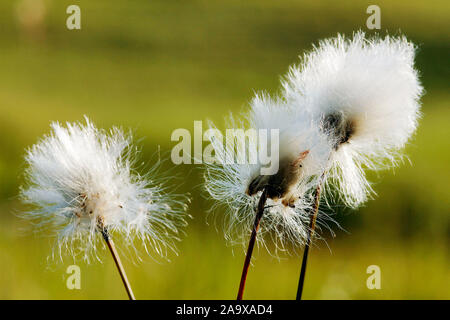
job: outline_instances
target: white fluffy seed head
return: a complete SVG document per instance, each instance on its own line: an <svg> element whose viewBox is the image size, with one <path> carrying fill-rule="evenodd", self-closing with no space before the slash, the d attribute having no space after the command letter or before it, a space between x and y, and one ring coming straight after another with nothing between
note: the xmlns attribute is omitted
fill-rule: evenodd
<svg viewBox="0 0 450 320"><path fill-rule="evenodd" d="M347 205L355 207L367 200L373 192L364 174L364 168L375 169L385 168L396 164L400 158L399 153L416 129L420 115L420 106L419 102L423 89L418 79L418 74L414 67L415 46L404 37L366 38L364 32L356 32L351 40L340 35L334 38L321 41L318 46L304 56L301 64L291 68L283 83L284 93L287 103L298 109L306 110L311 113L318 124L324 127L324 119L331 115L342 119L352 126L348 141L341 144L331 156L331 167L328 184L339 185L341 197ZM329 129L330 140L336 139ZM339 143L335 140L332 144Z"/></svg>
<svg viewBox="0 0 450 320"><path fill-rule="evenodd" d="M137 151L132 145L131 135L124 135L122 130L114 128L109 132L98 129L86 118L86 124L68 122L65 128L58 123L52 123L52 132L27 151L26 160L28 166L25 173L26 185L21 190L21 196L24 202L32 206L32 210L22 215L34 221L38 230L47 229L52 231L58 236L53 256L63 257L66 253L74 258L81 257L88 262L93 258L98 258L97 249L104 246L99 230L104 227L111 236L120 238L124 248L135 248L137 238L149 255L165 257L169 251L175 251L175 241L179 240L180 228L186 225L186 197L179 195L172 195L165 192L164 180L157 177L157 165L144 177L133 171Z"/></svg>
<svg viewBox="0 0 450 320"><path fill-rule="evenodd" d="M274 99L264 94L260 94L255 96L251 102L251 108L248 120L251 128L267 130L275 129L279 131L279 141L269 141L268 145L263 144L262 147L268 147L270 151L271 144L278 143L279 157L280 160L287 158L293 162L304 150L309 152L302 162L302 173L304 177L311 177L321 173L326 165L331 148L326 135L321 130L308 111L295 108L281 99ZM258 151L268 154L271 152L264 149Z"/></svg>
<svg viewBox="0 0 450 320"><path fill-rule="evenodd" d="M273 248L277 251L287 250L291 247L304 245L307 237L309 224L309 212L313 203L311 189L317 185L318 173L323 172L326 165L330 151L328 140L309 117L300 115L298 111L291 108L280 99L273 99L263 94L255 97L251 102L249 111L244 113L240 121L235 120L231 115L226 128L239 128L261 130L269 130L268 137L271 129L279 129L279 139L275 141L268 139L268 145L259 144L258 152L267 154L267 147L270 151L272 144L279 144L279 159L289 159L289 163L297 158L304 150L309 152L302 164L301 174L295 183L294 194L295 200L293 207L284 205L280 199L267 199L266 206L257 238L259 244L264 246L268 249ZM257 206L262 192L251 195L247 193L250 184L260 173L261 163L253 164L247 163L224 164L226 159L233 156L227 153L240 153L241 149L229 149L223 148L224 141L212 140L212 145L215 151L215 155L218 163L206 164L205 181L206 190L215 202L212 210L220 212L224 209L225 238L232 244L238 243L245 245L253 227ZM319 226L327 227L328 216L321 214L318 219ZM266 246L265 240L269 239L273 245ZM213 123L209 126L214 128Z"/></svg>

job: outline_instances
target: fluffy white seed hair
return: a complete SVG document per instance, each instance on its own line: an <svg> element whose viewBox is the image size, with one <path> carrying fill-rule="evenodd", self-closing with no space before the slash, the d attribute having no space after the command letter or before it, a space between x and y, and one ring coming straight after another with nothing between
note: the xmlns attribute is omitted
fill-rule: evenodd
<svg viewBox="0 0 450 320"><path fill-rule="evenodd" d="M180 228L185 225L186 197L166 193L163 179L157 180L157 165L145 176L141 176L132 169L137 151L131 144L131 136L124 134L122 130L114 128L108 132L98 129L86 117L86 124L69 123L63 128L57 121L51 124L52 132L28 150L26 157L27 167L25 175L27 185L21 189L21 196L24 202L33 206L33 210L25 213L25 217L33 220L38 230L47 229L54 232L57 237L53 257L63 257L66 253L74 258L81 257L88 263L93 257L99 259L97 253L98 246L104 247L98 227L99 221L113 237L118 236L122 246L132 250L139 254L134 245L142 245L147 253L154 257L159 256L166 257L168 251L175 251L175 241L179 240Z"/></svg>
<svg viewBox="0 0 450 320"><path fill-rule="evenodd" d="M291 110L281 99L273 99L263 94L257 96L251 101L250 108L238 121L230 115L226 128L261 129L279 129L279 141L270 141L268 146L260 145L257 152L265 152L274 142L279 144L280 159L286 156L294 158L307 149L309 153L303 164L304 173L296 186L296 200L293 207L283 205L280 200L267 199L264 213L257 236L257 244L266 247L269 252L289 251L289 248L303 245L307 238L309 223L309 212L313 203L310 190L317 185L317 174L323 171L330 152L329 144L326 136L319 131L310 118L297 114L296 110ZM215 152L216 163L207 163L205 174L205 187L211 198L215 201L211 210L218 213L225 210L223 217L225 228L225 238L232 244L240 244L245 245L252 230L255 218L257 205L261 196L261 191L251 197L246 191L251 181L260 174L261 164L239 163L226 164L225 160L237 156L242 149L230 149L224 148L224 142L212 139L211 143ZM328 222L333 220L324 213L318 216L318 227L323 227L329 229ZM211 122L209 128L215 128ZM268 238L271 245L267 247ZM266 134L270 137L270 131Z"/></svg>
<svg viewBox="0 0 450 320"><path fill-rule="evenodd" d="M292 106L312 113L315 120L320 123L330 115L351 121L352 133L347 143L343 143L331 156L331 166L329 184L339 185L341 199L349 206L355 207L367 200L373 192L365 176L364 168L379 169L395 165L401 157L398 151L403 147L416 129L420 115L420 106L419 102L423 89L418 79L418 74L414 67L415 46L404 37L366 38L364 32L358 31L350 40L341 35L322 41L310 52L304 55L300 65L291 67L289 72L283 83L285 100Z"/></svg>

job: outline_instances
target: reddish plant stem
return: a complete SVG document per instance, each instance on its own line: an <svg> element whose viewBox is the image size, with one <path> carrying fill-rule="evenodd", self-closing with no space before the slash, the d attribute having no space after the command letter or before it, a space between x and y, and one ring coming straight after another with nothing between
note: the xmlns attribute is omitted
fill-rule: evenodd
<svg viewBox="0 0 450 320"><path fill-rule="evenodd" d="M313 209L313 215L311 216L308 234L307 241L305 245L300 275L296 300L301 300L303 289L306 271L308 255L309 253L309 249L312 243L312 239L314 235L317 217L320 202L321 186L320 182L316 189L314 206Z"/></svg>
<svg viewBox="0 0 450 320"><path fill-rule="evenodd" d="M249 268L253 250L256 240L257 233L259 228L260 221L264 213L264 208L267 198L267 193L265 188L260 198L258 205L254 223L245 259L242 273L240 283L239 289L237 297L237 300L242 300Z"/></svg>

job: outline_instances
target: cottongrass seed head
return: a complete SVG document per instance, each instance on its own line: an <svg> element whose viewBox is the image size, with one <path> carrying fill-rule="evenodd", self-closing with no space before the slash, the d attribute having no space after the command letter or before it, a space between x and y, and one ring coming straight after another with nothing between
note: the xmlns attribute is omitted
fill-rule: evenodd
<svg viewBox="0 0 450 320"><path fill-rule="evenodd" d="M22 215L33 221L37 231L47 229L54 232L57 238L52 257L61 257L67 254L73 258L80 257L89 262L94 258L99 259L97 250L105 247L101 237L101 230L107 230L111 236L120 239L119 247L131 249L140 260L138 247L142 246L147 253L154 257L166 257L168 251L176 251L175 243L179 238L182 227L186 225L186 197L167 193L164 185L165 179L157 177L158 166L154 166L147 175L141 176L133 170L138 150L132 146L132 138L116 127L108 132L97 128L86 117L86 124L78 123L67 123L66 128L55 122L51 124L52 132L28 150L26 156L27 168L25 173L26 185L21 188L21 197L24 202L32 206L32 210Z"/></svg>
<svg viewBox="0 0 450 320"><path fill-rule="evenodd" d="M226 128L262 129L267 130L268 143L258 143L258 153L269 154L273 144L278 144L280 169L273 175L261 175L262 163L226 163L226 159L240 156L244 149L248 156L248 148L225 148L222 141L212 139L211 143L215 151L216 163L206 163L205 180L205 187L211 198L215 200L212 211L219 213L224 210L225 237L232 244L246 244L253 227L257 206L264 187L271 186L278 190L275 184L285 177L273 178L282 175L287 175L294 162L303 154L298 171L290 176L294 177L285 193L276 196L269 194L257 236L257 244L264 246L271 252L287 251L291 248L303 245L307 239L309 224L309 212L313 203L311 190L317 183L318 173L323 172L330 150L328 140L310 118L299 115L297 110L293 110L280 99L274 99L264 94L257 94L250 104L250 108L237 120L231 115ZM328 222L333 219L322 213L318 219L318 228L323 227L328 228ZM270 139L270 129L278 129L279 135L277 139ZM252 186L256 186L252 193L248 191ZM211 123L210 128L216 128Z"/></svg>
<svg viewBox="0 0 450 320"><path fill-rule="evenodd" d="M310 52L305 54L300 65L291 67L283 82L285 100L295 108L308 111L328 136L334 149L330 157L330 168L327 184L337 186L341 200L349 206L356 207L367 200L374 193L364 173L365 168L376 170L396 165L402 158L400 152L416 129L420 115L420 107L419 100L423 92L417 73L414 67L415 46L404 37L378 37L366 38L364 32L358 31L350 39L340 35L335 38L323 40Z"/></svg>

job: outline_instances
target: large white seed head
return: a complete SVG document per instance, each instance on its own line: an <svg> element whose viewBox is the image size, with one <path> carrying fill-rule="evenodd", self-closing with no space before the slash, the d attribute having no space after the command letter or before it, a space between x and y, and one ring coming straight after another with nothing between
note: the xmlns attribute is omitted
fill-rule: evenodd
<svg viewBox="0 0 450 320"><path fill-rule="evenodd" d="M260 144L257 151L266 154L270 154L272 144L278 144L279 153L278 157L280 166L286 165L290 167L303 152L308 152L301 163L300 173L293 183L290 196L295 199L291 206L284 205L282 199L268 198L258 234L258 244L265 246L265 240L271 239L271 245L265 248L279 250L287 250L291 247L300 246L304 244L307 238L309 225L309 215L313 202L311 190L317 186L318 176L325 169L331 148L326 136L319 129L311 118L301 114L296 110L292 109L280 99L273 99L266 95L256 95L250 104L250 109L241 116L240 120L236 120L231 116L227 124L227 128L239 128L261 130L269 130L266 136L270 137L270 130L274 129L279 131L279 139L274 140L268 139L268 145ZM205 181L205 187L211 198L215 200L215 204L212 210L219 212L225 209L224 221L226 238L232 243L238 243L245 244L253 227L257 207L261 194L261 190L254 194L249 194L249 187L254 179L260 177L263 184L273 175L260 176L262 164L240 163L227 164L225 160L233 157L229 153L240 153L242 149L229 149L223 148L223 141L212 140L212 143L218 163L206 164ZM328 228L327 223L331 219L324 214L320 214L318 220L320 226ZM285 168L280 167L279 171Z"/></svg>
<svg viewBox="0 0 450 320"><path fill-rule="evenodd" d="M396 164L400 158L399 153L416 129L420 115L420 107L419 100L423 92L414 64L415 46L404 37L366 38L364 32L356 32L351 40L341 36L321 41L312 51L304 55L300 65L291 67L287 76L283 82L284 94L287 103L296 108L310 112L315 120L328 135L336 150L331 155L331 167L328 184L338 184L342 198L348 205L355 207L367 200L372 191L364 173L364 168L375 169L385 168ZM341 128L331 128L339 123Z"/></svg>
<svg viewBox="0 0 450 320"><path fill-rule="evenodd" d="M180 228L186 224L186 197L166 193L163 179L157 177L157 165L145 176L138 175L133 169L137 151L132 145L131 135L124 135L122 130L114 128L109 132L98 129L86 118L86 124L68 122L65 128L56 122L51 124L52 132L28 150L26 157L27 166L25 174L26 184L21 190L21 198L33 208L22 216L33 220L38 230L45 229L52 231L57 235L56 248L57 256L62 257L66 253L74 257L80 257L89 262L93 257L98 258L97 251L98 247L104 247L100 231L105 230L114 237L121 238L121 247L134 250L138 238L146 251L153 256L165 256L171 250L175 251L175 242L179 237Z"/></svg>

